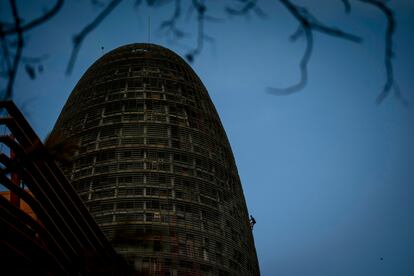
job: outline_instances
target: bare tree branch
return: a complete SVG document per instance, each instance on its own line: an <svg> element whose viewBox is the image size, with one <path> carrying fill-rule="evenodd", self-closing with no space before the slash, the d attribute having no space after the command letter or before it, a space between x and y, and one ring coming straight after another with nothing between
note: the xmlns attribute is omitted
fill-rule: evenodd
<svg viewBox="0 0 414 276"><path fill-rule="evenodd" d="M267 90L269 93L277 95L286 95L294 93L304 88L307 83L308 75L308 65L313 49L313 36L310 24L306 18L301 15L299 8L288 1L281 0L281 1L294 17L299 21L299 25L298 29L295 33L291 38L297 39L298 35L305 34L306 40L306 47L303 55L300 62L300 79L297 83L286 88L281 89L268 87Z"/></svg>
<svg viewBox="0 0 414 276"><path fill-rule="evenodd" d="M327 26L320 22L308 12L306 8L294 4L289 0L279 0L280 3L284 5L287 9L298 22L299 26L296 32L289 37L293 41L304 34L306 38L306 47L300 62L300 78L297 83L286 88L276 88L268 87L267 91L272 94L277 95L288 95L299 91L304 88L307 83L308 77L308 65L313 49L313 31L317 31L325 34L359 43L363 40L355 35L346 32L334 27Z"/></svg>
<svg viewBox="0 0 414 276"><path fill-rule="evenodd" d="M232 15L243 16L248 14L252 11L253 11L260 17L265 17L265 13L262 10L257 4L258 0L248 0L239 8L235 8L228 6L225 7L225 11L229 14Z"/></svg>
<svg viewBox="0 0 414 276"><path fill-rule="evenodd" d="M174 1L175 5L174 11L170 19L163 21L160 25L160 29L167 29L167 33L172 33L173 37L179 39L185 36L186 34L176 26L177 22L181 16L181 0L176 0Z"/></svg>
<svg viewBox="0 0 414 276"><path fill-rule="evenodd" d="M0 77L7 78L7 87L3 96L9 98L13 96L13 87L20 62L26 64L26 72L31 78L35 78L36 68L31 64L40 62L40 58L27 58L22 55L24 44L24 36L25 32L46 22L61 10L64 0L56 0L54 6L42 15L25 24L19 17L16 0L9 0L13 15L14 22L0 22L0 50L1 60ZM313 52L314 32L319 32L324 34L358 43L362 41L360 37L335 27L329 26L321 22L309 12L306 8L294 3L294 0L278 0L298 22L298 29L289 37L292 42L304 36L306 45L300 61L300 78L298 82L286 88L268 88L268 92L278 95L286 95L299 91L306 86L308 79L308 65ZM385 34L385 53L384 60L386 72L386 79L382 91L378 96L376 101L379 105L389 96L392 89L396 98L405 103L397 84L395 80L393 64L393 39L396 25L394 13L385 0L358 0L377 8L385 15L387 22ZM73 46L66 70L67 75L71 73L75 64L78 53L86 37L101 24L104 19L119 5L122 0L107 0L107 4L99 14L77 34L73 38ZM192 62L202 51L205 43L214 40L205 34L205 25L207 21L217 21L219 20L206 14L207 8L204 0L193 0L189 3L190 11L196 10L197 35L195 47L186 54L187 61ZM160 6L174 1L175 7L171 18L161 23L160 29L165 29L176 38L182 38L186 34L176 26L182 12L182 0L145 0L148 6ZM258 4L258 0L238 0L239 7L225 6L225 11L231 15L247 15L253 11L260 16L265 16ZM341 0L347 15L351 10L351 0ZM92 4L102 6L105 1L91 0ZM37 68L38 72L44 71L41 64ZM136 5L142 1L136 0Z"/></svg>
<svg viewBox="0 0 414 276"><path fill-rule="evenodd" d="M301 90L306 86L308 79L308 65L313 49L313 36L312 32L310 28L303 28L303 32L306 38L306 47L300 62L299 69L300 67L300 79L297 83L286 88L279 89L277 88L268 87L267 90L269 93L277 95L288 95L297 92Z"/></svg>
<svg viewBox="0 0 414 276"><path fill-rule="evenodd" d="M51 18L58 13L62 6L63 6L64 0L57 0L56 4L51 9L41 16L21 26L20 27L19 29L22 33L27 31L37 26L38 26L47 21ZM4 30L4 34L7 35L12 35L17 33L18 29L16 25L12 25L14 26L9 29Z"/></svg>
<svg viewBox="0 0 414 276"><path fill-rule="evenodd" d="M98 15L92 22L87 25L77 34L73 37L73 46L71 54L66 70L66 74L70 74L72 72L77 56L77 55L82 44L82 43L89 33L95 29L116 7L123 0L112 0Z"/></svg>
<svg viewBox="0 0 414 276"><path fill-rule="evenodd" d="M196 0L192 0L192 5L195 9L197 13L197 46L192 50L188 53L187 52L186 57L189 62L193 62L195 57L200 54L201 50L202 52L205 37L204 30L204 23L205 17L206 7L203 0L198 1Z"/></svg>
<svg viewBox="0 0 414 276"><path fill-rule="evenodd" d="M393 49L393 34L394 36L396 26L395 17L391 9L387 5L384 1L376 0L360 0L360 1L371 5L379 9L385 16L387 20L387 25L385 35L385 55L384 60L386 72L386 81L383 87L382 91L378 96L376 100L377 104L381 104L384 100L384 99L388 97L390 93L392 88L394 88L394 96L398 99L404 104L406 103L400 92L399 88L395 81L394 74L393 65L392 60L394 56Z"/></svg>
<svg viewBox="0 0 414 276"><path fill-rule="evenodd" d="M99 0L92 0L90 1L92 5L96 7L101 8L105 6L105 3Z"/></svg>
<svg viewBox="0 0 414 276"><path fill-rule="evenodd" d="M361 43L362 39L358 36L345 32L337 28L333 27L329 27L318 22L319 21L313 21L315 22L310 22L310 28L313 30L332 36L337 37L348 40L354 42Z"/></svg>
<svg viewBox="0 0 414 276"><path fill-rule="evenodd" d="M4 69L7 73L7 77L8 76L8 72L11 70L11 66L10 55L8 47L8 43L4 34L3 29L3 24L0 23L0 44L1 42L3 60L2 64L4 67L3 71Z"/></svg>
<svg viewBox="0 0 414 276"><path fill-rule="evenodd" d="M9 73L8 82L4 97L5 99L9 99L12 97L13 93L13 87L21 57L22 51L24 44L23 35L23 31L21 28L21 20L20 20L16 2L15 0L10 0L10 4L12 11L15 27L15 32L17 36L17 39L16 52L14 56L13 62L10 68L9 69Z"/></svg>
<svg viewBox="0 0 414 276"><path fill-rule="evenodd" d="M345 12L345 13L349 14L351 11L351 5L349 1L350 0L342 0L344 6Z"/></svg>
<svg viewBox="0 0 414 276"><path fill-rule="evenodd" d="M14 24L0 23L0 39L3 63L2 61L3 69L2 67L1 77L7 77L7 85L3 97L7 99L13 97L13 88L20 63L25 62L31 63L34 59L23 57L22 53L24 45L24 33L46 22L59 12L64 2L63 0L57 0L54 6L43 15L32 20L25 24L22 21L19 17L18 9L15 1L10 1L10 5L14 21ZM26 71L29 75L29 77L34 78L35 72L32 66L26 63ZM7 39L8 36L16 36L16 40L11 43ZM11 52L11 48L15 48Z"/></svg>
<svg viewBox="0 0 414 276"><path fill-rule="evenodd" d="M299 25L296 30L295 32L290 35L289 40L292 42L294 42L302 36L304 35L304 31L302 26L300 25Z"/></svg>

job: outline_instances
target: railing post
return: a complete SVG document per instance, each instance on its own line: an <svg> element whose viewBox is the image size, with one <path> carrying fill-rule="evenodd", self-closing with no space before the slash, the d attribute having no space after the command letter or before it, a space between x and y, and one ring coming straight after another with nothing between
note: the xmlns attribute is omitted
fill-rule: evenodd
<svg viewBox="0 0 414 276"><path fill-rule="evenodd" d="M20 208L20 197L16 194L10 191L10 202L15 206L18 208ZM19 176L15 172L11 172L11 181L14 185L19 186L20 186L20 180ZM13 150L10 147L10 159L12 159L12 161L15 157L15 154ZM14 137L11 138L14 139Z"/></svg>

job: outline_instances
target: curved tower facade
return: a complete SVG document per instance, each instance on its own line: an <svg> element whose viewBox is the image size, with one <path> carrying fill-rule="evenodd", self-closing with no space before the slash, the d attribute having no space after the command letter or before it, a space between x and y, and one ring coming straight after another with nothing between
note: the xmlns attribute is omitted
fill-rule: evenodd
<svg viewBox="0 0 414 276"><path fill-rule="evenodd" d="M54 128L62 142L73 141L80 146L69 164L62 165L63 170L114 247L136 270L154 275L259 275L259 268L242 188L231 149L222 124L207 91L198 77L184 60L168 49L152 44L132 44L115 49L102 57L91 66L78 83L69 98Z"/></svg>

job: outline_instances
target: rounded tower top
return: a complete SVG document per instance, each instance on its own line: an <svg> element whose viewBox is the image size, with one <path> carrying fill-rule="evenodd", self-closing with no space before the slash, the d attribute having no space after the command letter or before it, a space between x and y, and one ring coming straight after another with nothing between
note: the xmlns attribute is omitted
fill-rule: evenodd
<svg viewBox="0 0 414 276"><path fill-rule="evenodd" d="M184 63L188 66L184 59L183 59L177 54L171 50L160 45L148 43L134 43L122 46L121 46L112 50L105 54L100 58L92 65L90 69L94 68L95 66L99 66L99 64L108 60L112 60L122 58L122 57L130 59L132 58L145 59L166 59L180 63Z"/></svg>
<svg viewBox="0 0 414 276"><path fill-rule="evenodd" d="M130 44L124 45L110 51L103 56L104 57L112 56L122 54L126 54L130 57L132 56L136 56L150 58L173 58L181 60L183 59L181 57L171 50L162 46L157 44L147 43L134 43Z"/></svg>
<svg viewBox="0 0 414 276"><path fill-rule="evenodd" d="M192 75L199 85L203 86L201 81L188 63L182 58L177 54L171 50L160 45L148 43L134 43L122 46L121 46L112 50L105 54L101 57L89 68L85 74L81 79L80 82L85 79L88 79L89 76L94 74L97 70L100 71L102 70L102 66L116 62L123 61L144 60L148 62L153 61L162 63L162 61L167 61L175 63L181 67L179 71L188 71L184 73Z"/></svg>
<svg viewBox="0 0 414 276"><path fill-rule="evenodd" d="M64 107L54 129L64 141L77 141L79 149L68 164L62 165L64 172L113 246L137 271L153 275L259 275L259 268L242 188L231 149L222 124L205 87L190 66L178 55L162 46L151 44L132 44L120 47L104 55L89 68L76 86Z"/></svg>

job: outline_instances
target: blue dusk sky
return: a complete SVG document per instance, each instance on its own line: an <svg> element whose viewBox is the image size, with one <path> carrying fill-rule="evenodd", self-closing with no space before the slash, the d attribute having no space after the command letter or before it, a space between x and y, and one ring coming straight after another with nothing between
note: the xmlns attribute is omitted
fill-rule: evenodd
<svg viewBox="0 0 414 276"><path fill-rule="evenodd" d="M224 1L208 1L207 14L223 20L205 23L205 33L215 40L205 44L202 52L191 65L207 88L220 116L230 141L237 164L249 211L258 220L253 232L262 275L299 276L372 276L414 275L414 96L413 88L414 66L414 2L410 0L387 1L395 12L397 27L394 39L394 63L395 79L409 104L406 108L392 94L379 106L375 101L385 82L384 53L384 35L386 20L379 10L360 1L351 1L351 14L345 14L342 1L323 0L293 1L307 7L321 22L340 27L362 37L364 42L359 44L315 33L313 54L309 64L309 82L302 91L288 96L275 96L265 92L267 87L285 87L299 80L299 63L305 47L305 39L289 42L289 37L297 28L297 22L278 1L257 1L267 17L261 19L253 13L248 16L230 16L223 12ZM125 1L83 42L72 74L66 77L65 68L70 57L72 36L88 23L101 9L88 1L66 1L60 13L43 26L38 27L27 33L24 56L48 56L43 62L44 72L31 81L21 66L15 85L15 99L38 134L43 138L50 132L65 102L77 82L90 65L104 53L125 44L148 41L148 15L151 21L150 42L162 45L183 56L196 44L196 15L184 9L178 26L190 35L177 41L158 29L159 25L172 15L174 4L155 8L142 4L135 9L132 1ZM23 17L28 20L45 11L54 1L22 1L17 2ZM1 1L0 17L11 18L7 2Z"/></svg>

